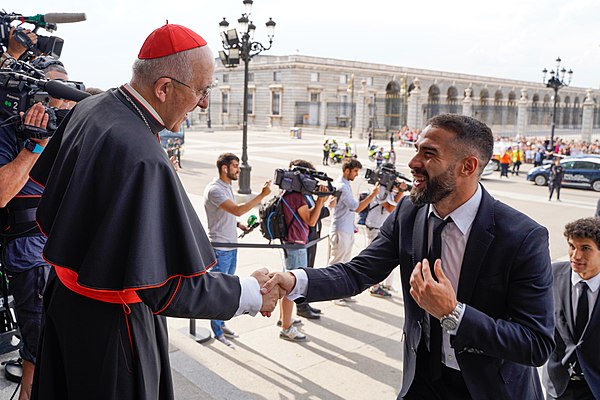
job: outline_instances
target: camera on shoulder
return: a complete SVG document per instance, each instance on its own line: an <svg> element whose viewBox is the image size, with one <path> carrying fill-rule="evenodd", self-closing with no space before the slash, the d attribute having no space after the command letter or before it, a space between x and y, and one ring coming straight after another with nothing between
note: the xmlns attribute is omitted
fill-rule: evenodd
<svg viewBox="0 0 600 400"><path fill-rule="evenodd" d="M274 183L282 190L290 191L319 196L328 196L330 195L339 196L339 192L332 185L332 178L328 177L326 173L303 167L296 166L288 170L282 169L276 169L275 174ZM325 185L329 189L326 191L319 191L319 185Z"/></svg>
<svg viewBox="0 0 600 400"><path fill-rule="evenodd" d="M387 192L391 192L396 187L400 185L400 180L407 182L407 191L412 188L411 184L412 180L396 170L393 164L386 163L376 170L368 169L367 167L365 174L365 178L369 184L375 185L373 184L379 183L380 186L385 188Z"/></svg>

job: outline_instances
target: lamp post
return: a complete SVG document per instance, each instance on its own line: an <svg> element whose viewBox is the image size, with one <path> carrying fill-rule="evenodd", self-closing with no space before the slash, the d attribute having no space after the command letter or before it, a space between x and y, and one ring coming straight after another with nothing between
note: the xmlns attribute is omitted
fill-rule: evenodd
<svg viewBox="0 0 600 400"><path fill-rule="evenodd" d="M224 66L229 68L238 66L241 59L244 63L243 118L243 123L242 162L240 168L240 175L238 192L241 194L251 194L250 181L251 166L248 164L247 145L248 90L249 63L252 58L262 52L271 48L274 35L274 30L276 23L270 18L266 24L269 43L268 48L258 42L252 41L256 27L249 19L252 9L253 0L242 0L246 10L238 20L238 29L228 29L229 25L225 18L219 23L222 41L224 50L219 51L219 56Z"/></svg>
<svg viewBox="0 0 600 400"><path fill-rule="evenodd" d="M209 95L209 103L207 113L208 111L207 118L207 128L210 129L211 129L212 120L211 119L211 115L212 91ZM218 86L219 81L218 78L215 78L214 85L213 84L214 87Z"/></svg>
<svg viewBox="0 0 600 400"><path fill-rule="evenodd" d="M570 68L568 72L567 72L565 68L560 68L561 60L559 56L556 60L556 69L550 71L550 77L547 81L546 76L548 71L545 67L543 70L543 82L548 88L552 88L554 92L553 114L551 130L551 136L548 150L552 150L554 147L554 142L556 119L556 113L558 94L559 89L570 84L573 72ZM568 73L568 77L568 81L565 82L565 74Z"/></svg>

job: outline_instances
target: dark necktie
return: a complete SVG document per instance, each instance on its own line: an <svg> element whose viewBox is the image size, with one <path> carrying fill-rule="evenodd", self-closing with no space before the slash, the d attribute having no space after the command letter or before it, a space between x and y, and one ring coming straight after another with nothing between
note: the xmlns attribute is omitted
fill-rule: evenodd
<svg viewBox="0 0 600 400"><path fill-rule="evenodd" d="M431 375L431 380L438 380L441 376L441 360L442 354L441 350L442 344L442 335L441 326L436 317L429 315L430 337L430 356L429 363ZM449 217L443 220L433 214L429 217L433 220L433 231L432 242L429 250L428 259L432 275L436 279L434 271L434 266L435 260L441 258L441 251L442 245L441 234L444 228L447 224L452 222L452 219Z"/></svg>
<svg viewBox="0 0 600 400"><path fill-rule="evenodd" d="M587 292L589 287L586 282L582 281L578 283L581 289L579 297L578 296L575 330L576 339L579 340L587 324L589 317L589 306Z"/></svg>

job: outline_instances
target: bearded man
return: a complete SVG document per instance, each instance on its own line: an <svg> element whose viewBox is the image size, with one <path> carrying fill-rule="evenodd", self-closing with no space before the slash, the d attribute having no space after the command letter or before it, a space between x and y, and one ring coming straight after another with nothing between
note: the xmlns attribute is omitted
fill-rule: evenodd
<svg viewBox="0 0 600 400"><path fill-rule="evenodd" d="M554 348L553 329L552 275L547 230L523 214L492 198L478 181L493 152L493 134L485 124L466 116L444 114L432 118L415 143L416 153L409 163L414 179L409 201L405 196L382 226L379 234L370 245L350 262L335 264L327 268L299 270L276 274L262 289L265 293L279 285L296 301L320 301L353 296L381 281L399 264L404 298L403 379L398 399L543 399L537 367L545 363Z"/></svg>

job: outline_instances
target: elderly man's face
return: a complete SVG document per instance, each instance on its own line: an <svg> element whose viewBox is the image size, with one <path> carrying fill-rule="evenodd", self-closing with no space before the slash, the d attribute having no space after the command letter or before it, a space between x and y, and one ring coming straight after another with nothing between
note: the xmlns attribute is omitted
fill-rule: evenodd
<svg viewBox="0 0 600 400"><path fill-rule="evenodd" d="M183 82L171 80L173 87L169 101L169 111L163 120L166 128L172 131L178 131L181 125L185 120L188 113L198 107L205 109L208 107L209 99L209 92L213 81L214 63L211 57L201 57L193 62L192 67L194 72L192 81L188 82Z"/></svg>

